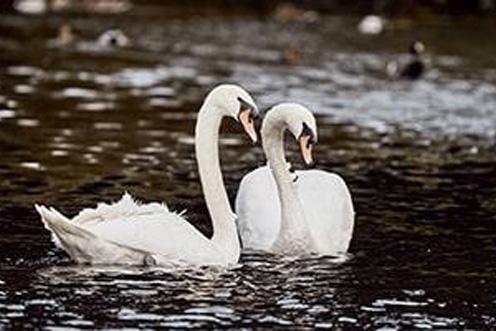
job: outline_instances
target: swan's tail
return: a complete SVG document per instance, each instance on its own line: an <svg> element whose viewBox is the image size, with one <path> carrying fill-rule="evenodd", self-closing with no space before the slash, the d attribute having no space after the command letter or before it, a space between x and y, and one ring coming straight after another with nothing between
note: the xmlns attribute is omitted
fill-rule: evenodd
<svg viewBox="0 0 496 331"><path fill-rule="evenodd" d="M35 205L36 210L40 215L45 228L49 230L52 234L52 238L55 244L69 254L72 259L79 263L102 264L155 264L149 260L154 258L148 253L118 244L98 237L91 232L73 223L69 219L53 208L48 209L46 206Z"/></svg>
<svg viewBox="0 0 496 331"><path fill-rule="evenodd" d="M86 262L90 262L84 251L84 244L90 241L94 241L96 238L92 233L82 228L71 223L69 219L53 208L48 208L44 206L35 205L36 210L40 215L45 228L52 233L52 239L57 246L65 251L77 262L83 263Z"/></svg>

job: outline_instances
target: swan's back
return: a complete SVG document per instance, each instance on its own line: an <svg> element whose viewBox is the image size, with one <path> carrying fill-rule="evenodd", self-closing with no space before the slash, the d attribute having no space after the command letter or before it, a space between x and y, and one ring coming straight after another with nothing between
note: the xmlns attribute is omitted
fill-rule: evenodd
<svg viewBox="0 0 496 331"><path fill-rule="evenodd" d="M332 255L347 251L352 236L354 223L354 211L350 193L344 181L339 175L319 170L307 170L303 171L296 171L297 179L294 184L303 207L306 221L317 254ZM244 177L240 185L236 199L236 212L238 216L238 227L244 248L270 251L279 234L281 223L281 211L277 188L273 175L268 167L264 166L252 171Z"/></svg>
<svg viewBox="0 0 496 331"><path fill-rule="evenodd" d="M347 186L343 179L339 175L319 170L297 171L298 178L297 182L298 194L302 202L306 220L308 224L308 228L319 253L324 254L334 254L347 251L352 237L354 224L354 211L351 196Z"/></svg>
<svg viewBox="0 0 496 331"><path fill-rule="evenodd" d="M236 198L236 209L238 228L241 238L243 247L258 250L269 250L279 233L281 216L280 207L276 185L272 174L267 165L256 169L244 176L240 184Z"/></svg>

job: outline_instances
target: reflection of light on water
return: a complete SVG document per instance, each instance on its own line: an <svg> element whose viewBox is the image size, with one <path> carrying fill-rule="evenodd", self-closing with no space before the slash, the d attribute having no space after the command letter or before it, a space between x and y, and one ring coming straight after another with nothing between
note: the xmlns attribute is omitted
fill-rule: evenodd
<svg viewBox="0 0 496 331"><path fill-rule="evenodd" d="M61 134L66 137L68 136L72 136L74 134L74 130L73 129L65 128L61 130ZM64 139L63 137L60 138Z"/></svg>
<svg viewBox="0 0 496 331"><path fill-rule="evenodd" d="M41 69L29 66L12 66L7 68L7 74L14 76L21 76L38 77L43 75L45 73Z"/></svg>
<svg viewBox="0 0 496 331"><path fill-rule="evenodd" d="M69 154L67 151L63 150L52 150L50 154L55 157L59 157L66 156Z"/></svg>
<svg viewBox="0 0 496 331"><path fill-rule="evenodd" d="M56 306L57 304L57 302L55 300L51 299L30 299L32 300L28 300L24 303L27 305L41 305Z"/></svg>
<svg viewBox="0 0 496 331"><path fill-rule="evenodd" d="M21 119L18 119L17 122L19 126L28 127L34 127L39 126L39 121L35 119L32 119L25 118Z"/></svg>
<svg viewBox="0 0 496 331"><path fill-rule="evenodd" d="M82 103L78 104L77 109L84 111L97 112L103 111L116 108L115 107L115 103L111 102L90 102L86 103Z"/></svg>
<svg viewBox="0 0 496 331"><path fill-rule="evenodd" d="M96 158L94 154L90 153L87 153L83 154L83 156L84 160L85 159L87 163L91 164L95 164L98 163L98 159Z"/></svg>
<svg viewBox="0 0 496 331"><path fill-rule="evenodd" d="M375 307L364 306L360 307L361 310L367 312L384 312L387 310L383 307Z"/></svg>
<svg viewBox="0 0 496 331"><path fill-rule="evenodd" d="M357 323L357 319L349 317L344 316L340 316L338 319L339 322L346 323L354 324Z"/></svg>
<svg viewBox="0 0 496 331"><path fill-rule="evenodd" d="M2 109L1 111L0 109L0 120L3 119L13 118L17 115L16 114L14 110L5 109Z"/></svg>
<svg viewBox="0 0 496 331"><path fill-rule="evenodd" d="M169 99L165 98L161 98L153 97L155 98L151 98L148 100L148 104L153 107L176 107L180 106L181 102L177 100Z"/></svg>
<svg viewBox="0 0 496 331"><path fill-rule="evenodd" d="M66 325L76 327L89 327L94 326L94 323L91 321L80 319L75 319L73 320L65 320L61 323L64 325Z"/></svg>
<svg viewBox="0 0 496 331"><path fill-rule="evenodd" d="M129 153L124 156L124 157L122 161L125 165L126 164L145 163L146 164L156 165L160 163L156 156L152 155L140 154Z"/></svg>
<svg viewBox="0 0 496 331"><path fill-rule="evenodd" d="M34 88L33 87L29 85L25 85L21 84L22 85L15 85L14 87L14 91L19 94L30 94L34 92Z"/></svg>
<svg viewBox="0 0 496 331"><path fill-rule="evenodd" d="M195 78L195 82L200 85L208 85L213 84L218 80L214 77L209 75L200 75L196 77Z"/></svg>
<svg viewBox="0 0 496 331"><path fill-rule="evenodd" d="M241 138L241 136L237 137L233 137L231 138L227 137L223 137L219 139L219 141L220 145L231 146L238 146L243 145L246 141Z"/></svg>
<svg viewBox="0 0 496 331"><path fill-rule="evenodd" d="M198 113L192 112L187 113L183 112L179 112L167 111L168 112L163 112L159 114L160 118L164 120L196 120L197 114Z"/></svg>
<svg viewBox="0 0 496 331"><path fill-rule="evenodd" d="M103 152L104 148L101 146L90 146L86 149L88 149L88 151L95 153L99 153Z"/></svg>
<svg viewBox="0 0 496 331"><path fill-rule="evenodd" d="M165 153L167 150L167 148L160 146L150 146L146 147L140 148L140 152L145 153L158 154Z"/></svg>
<svg viewBox="0 0 496 331"><path fill-rule="evenodd" d="M14 100L7 100L6 105L8 106L6 107L13 108L17 108L18 104L18 102Z"/></svg>
<svg viewBox="0 0 496 331"><path fill-rule="evenodd" d="M407 306L412 307L425 306L429 304L426 302L409 301L393 299L377 299L376 301L372 303L372 305L377 307L396 306Z"/></svg>
<svg viewBox="0 0 496 331"><path fill-rule="evenodd" d="M281 318L276 317L269 315L265 316L264 316L258 320L262 323L274 324L282 326L288 326L293 325L293 322L292 321Z"/></svg>
<svg viewBox="0 0 496 331"><path fill-rule="evenodd" d="M301 67L289 74L284 70L262 68L258 66L245 64L233 66L232 80L245 81L244 85L254 93L259 93L258 101L263 104L271 104L283 101L295 101L305 104L318 114L331 115L336 123L353 123L362 127L372 128L384 133L398 127L411 129L430 135L448 135L452 136L471 135L486 137L496 137L496 86L490 83L476 80L462 80L447 78L427 78L416 82L404 81L390 81L382 77L377 78L362 74L370 69L374 72L383 70L381 66L385 61L382 55L339 53L334 62L324 63L321 68Z"/></svg>
<svg viewBox="0 0 496 331"><path fill-rule="evenodd" d="M149 96L164 97L170 97L175 95L175 92L173 88L161 86L157 86L159 87L155 87L145 90L145 94Z"/></svg>
<svg viewBox="0 0 496 331"><path fill-rule="evenodd" d="M97 130L122 130L123 126L122 123L110 122L96 122L98 123L94 123L93 127Z"/></svg>
<svg viewBox="0 0 496 331"><path fill-rule="evenodd" d="M117 141L100 141L99 144L101 146L105 149L108 148L119 148L121 145L121 143Z"/></svg>
<svg viewBox="0 0 496 331"><path fill-rule="evenodd" d="M141 69L125 69L114 76L119 85L129 86L136 87L149 87L157 84L169 76L153 70Z"/></svg>
<svg viewBox="0 0 496 331"><path fill-rule="evenodd" d="M98 97L98 92L94 90L85 88L69 87L71 88L65 88L63 91L56 95L56 96L68 98L94 99Z"/></svg>
<svg viewBox="0 0 496 331"><path fill-rule="evenodd" d="M301 303L302 302L298 299L294 298L287 298L283 299L280 299L275 303L281 307L281 309L290 309L288 310L297 309L304 309L308 308L308 305Z"/></svg>
<svg viewBox="0 0 496 331"><path fill-rule="evenodd" d="M21 167L29 169L41 171L46 169L38 162L21 162L20 165Z"/></svg>
<svg viewBox="0 0 496 331"><path fill-rule="evenodd" d="M75 150L79 149L78 145L74 144L75 143L63 142L55 142L50 144L50 147L53 147L54 149L61 150Z"/></svg>
<svg viewBox="0 0 496 331"><path fill-rule="evenodd" d="M156 138L165 137L169 136L171 133L165 130L159 130L145 129L139 131L139 134L145 136L152 138Z"/></svg>
<svg viewBox="0 0 496 331"><path fill-rule="evenodd" d="M182 144L189 145L194 145L195 143L195 139L193 136L185 135L184 135L177 138L177 142Z"/></svg>

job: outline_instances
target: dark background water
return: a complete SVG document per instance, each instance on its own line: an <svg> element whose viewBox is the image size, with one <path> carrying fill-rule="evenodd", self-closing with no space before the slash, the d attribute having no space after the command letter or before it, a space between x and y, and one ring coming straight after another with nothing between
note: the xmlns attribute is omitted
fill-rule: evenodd
<svg viewBox="0 0 496 331"><path fill-rule="evenodd" d="M494 154L496 131L496 45L493 41L494 24L491 20L438 17L425 21L397 20L380 36L361 36L354 30L359 18L321 15L309 22L299 20L299 14L283 23L267 13L205 14L154 6L138 6L121 15L61 13L39 16L0 14L0 328L40 327L55 328L188 327L311 327L350 329L487 329L496 328L496 230L496 158ZM165 201L173 210L187 209L188 219L209 236L211 230L194 163L193 130L197 110L208 90L220 82L237 82L252 92L261 109L282 101L296 101L308 105L317 115L320 139L314 154L319 168L342 174L350 187L357 212L355 232L348 257L287 260L255 252L244 252L239 266L231 270L185 270L174 273L159 269L74 266L62 252L55 249L33 208L34 203L53 205L69 216L100 201L116 201L125 190L145 201ZM244 173L265 162L260 146L251 146L234 123L226 121L221 140L223 172L232 199ZM402 56L413 39L422 39L427 45L429 69L422 81L390 81L384 73L385 62ZM105 47L95 41L106 29L119 27L132 42L125 48ZM64 46L55 40L61 25L70 24L75 38ZM295 65L284 64L284 49L295 46L304 57ZM294 143L288 144L290 158L296 166L300 165Z"/></svg>

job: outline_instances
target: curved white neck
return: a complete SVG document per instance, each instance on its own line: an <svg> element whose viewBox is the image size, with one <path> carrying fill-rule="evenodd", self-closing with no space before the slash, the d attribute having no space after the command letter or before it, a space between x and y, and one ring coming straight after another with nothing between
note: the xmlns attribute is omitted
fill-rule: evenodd
<svg viewBox="0 0 496 331"><path fill-rule="evenodd" d="M223 116L221 112L218 108L211 106L206 100L199 112L195 132L195 150L201 184L206 202L212 222L213 232L212 243L217 246L222 253L227 257L229 261L235 263L239 257L240 247L235 221L236 217L231 208L225 188L221 172L219 158L219 129Z"/></svg>
<svg viewBox="0 0 496 331"><path fill-rule="evenodd" d="M268 160L269 166L275 179L278 190L281 209L281 225L278 237L273 246L273 250L286 253L289 246L294 253L308 252L307 246L309 245L308 234L303 208L299 199L297 190L293 181L293 177L289 171L284 152L284 133L287 127L286 123L282 119L274 118L267 118L264 129L262 132L263 148Z"/></svg>

